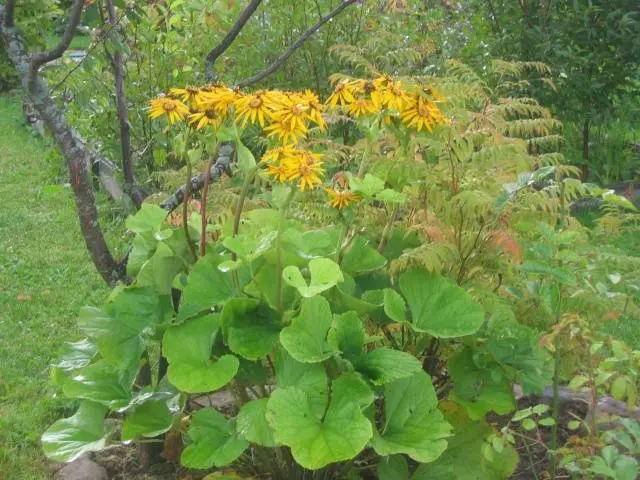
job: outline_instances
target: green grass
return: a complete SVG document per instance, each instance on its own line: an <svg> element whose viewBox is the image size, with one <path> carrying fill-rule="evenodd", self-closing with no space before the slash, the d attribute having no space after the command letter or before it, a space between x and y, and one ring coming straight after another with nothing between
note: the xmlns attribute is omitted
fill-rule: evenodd
<svg viewBox="0 0 640 480"><path fill-rule="evenodd" d="M40 451L39 436L58 417L72 413L73 404L56 393L49 385L49 364L54 361L63 342L77 338L76 321L78 309L87 304L100 304L109 292L91 262L83 242L70 189L66 187L59 156L55 154L22 123L21 98L15 94L0 97L0 249L0 478L7 480L28 480L46 478L46 462ZM112 243L119 229L112 225L108 227ZM101 202L102 216L109 216L107 203Z"/></svg>

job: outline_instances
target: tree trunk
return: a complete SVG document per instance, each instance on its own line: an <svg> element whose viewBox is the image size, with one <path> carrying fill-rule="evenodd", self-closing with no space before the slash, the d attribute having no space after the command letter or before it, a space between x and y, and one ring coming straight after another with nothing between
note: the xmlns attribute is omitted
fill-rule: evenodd
<svg viewBox="0 0 640 480"><path fill-rule="evenodd" d="M51 133L66 160L82 232L91 257L99 272L106 282L111 285L125 277L124 269L116 262L110 252L99 224L94 194L89 175L89 166L93 156L81 137L69 126L63 113L50 96L47 84L38 74L30 81L30 63L31 57L21 37L15 27L3 25L0 29L0 33L8 55L19 74L23 85L34 107ZM4 13L0 7L0 16Z"/></svg>

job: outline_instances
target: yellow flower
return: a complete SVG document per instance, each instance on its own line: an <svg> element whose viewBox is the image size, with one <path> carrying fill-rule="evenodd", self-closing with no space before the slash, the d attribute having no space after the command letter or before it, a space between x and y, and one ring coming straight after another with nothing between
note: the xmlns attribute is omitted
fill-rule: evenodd
<svg viewBox="0 0 640 480"><path fill-rule="evenodd" d="M322 184L321 176L324 172L320 155L309 151L300 151L296 157L288 159L282 164L286 166L287 172L287 180L299 180L299 187L302 192L307 188L313 189L317 185Z"/></svg>
<svg viewBox="0 0 640 480"><path fill-rule="evenodd" d="M353 202L359 199L359 195L349 190L338 191L331 188L325 188L325 190L329 196L329 204L333 207L340 210L347 206Z"/></svg>
<svg viewBox="0 0 640 480"><path fill-rule="evenodd" d="M258 92L240 97L235 101L236 113L236 120L244 127L249 122L254 123L258 122L261 127L264 127L266 122L268 121L272 114L268 105L267 104L267 99L264 91L258 91Z"/></svg>
<svg viewBox="0 0 640 480"><path fill-rule="evenodd" d="M306 104L308 108L307 113L308 118L313 122L319 127L321 131L326 131L327 125L322 115L324 107L319 98L315 93L307 89L304 93L300 95L300 101Z"/></svg>
<svg viewBox="0 0 640 480"><path fill-rule="evenodd" d="M156 119L163 116L167 116L167 120L170 125L176 122L184 119L189 114L189 110L187 106L179 100L168 97L159 97L148 102L150 107L149 114L150 119Z"/></svg>
<svg viewBox="0 0 640 480"><path fill-rule="evenodd" d="M209 85L202 88L203 92L202 97L202 101L199 107L207 109L209 108L213 108L223 115L227 114L229 109L240 97L239 93L227 87L220 85Z"/></svg>
<svg viewBox="0 0 640 480"><path fill-rule="evenodd" d="M307 113L309 108L307 104L301 101L301 99L296 95L284 96L276 101L275 109L272 115L272 118L274 122L290 125L291 130L304 131L306 132L306 120L309 118Z"/></svg>
<svg viewBox="0 0 640 480"><path fill-rule="evenodd" d="M278 164L272 164L267 167L267 174L273 177L279 182L283 183L287 180L288 176L288 171L287 166L283 163Z"/></svg>
<svg viewBox="0 0 640 480"><path fill-rule="evenodd" d="M432 102L418 95L411 97L409 105L401 112L401 119L408 127L412 127L419 131L424 128L430 132L433 126L439 124L447 122L444 117L436 105Z"/></svg>
<svg viewBox="0 0 640 480"><path fill-rule="evenodd" d="M273 148L268 150L264 153L262 157L261 162L269 164L277 164L288 158L294 157L297 151L292 145L285 145L285 146Z"/></svg>
<svg viewBox="0 0 640 480"><path fill-rule="evenodd" d="M372 81L364 79L357 79L349 82L349 85L354 93L354 94L359 95L370 95L374 93L377 89L377 87Z"/></svg>
<svg viewBox="0 0 640 480"><path fill-rule="evenodd" d="M408 94L403 90L401 82L391 82L381 93L381 102L384 106L401 111L410 100Z"/></svg>
<svg viewBox="0 0 640 480"><path fill-rule="evenodd" d="M264 131L266 132L268 137L277 136L284 143L296 143L307 134L307 128L303 123L288 121L276 121L266 127Z"/></svg>
<svg viewBox="0 0 640 480"><path fill-rule="evenodd" d="M219 126L223 119L220 113L216 109L212 108L209 108L205 110L199 110L189 116L189 123L196 126L194 127L198 130L207 126L211 126L215 128Z"/></svg>
<svg viewBox="0 0 640 480"><path fill-rule="evenodd" d="M188 85L184 88L171 88L169 91L170 95L176 98L180 97L183 102L188 103L194 106L198 106L201 102L203 98L203 93L201 89L195 86Z"/></svg>
<svg viewBox="0 0 640 480"><path fill-rule="evenodd" d="M329 106L334 107L338 105L346 105L351 103L355 101L353 86L347 80L342 80L335 86L333 93L329 97L326 102Z"/></svg>
<svg viewBox="0 0 640 480"><path fill-rule="evenodd" d="M347 106L348 112L355 117L359 117L368 114L377 112L377 107L373 101L363 99L359 99Z"/></svg>

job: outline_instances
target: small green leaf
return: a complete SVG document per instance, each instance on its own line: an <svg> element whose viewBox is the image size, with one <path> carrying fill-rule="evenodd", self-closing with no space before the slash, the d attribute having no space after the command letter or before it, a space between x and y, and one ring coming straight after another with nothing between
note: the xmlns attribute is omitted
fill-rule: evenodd
<svg viewBox="0 0 640 480"><path fill-rule="evenodd" d="M390 189L385 189L378 194L374 197L378 200L384 202L388 204L404 204L408 201L406 197L403 193Z"/></svg>
<svg viewBox="0 0 640 480"><path fill-rule="evenodd" d="M406 314L406 303L402 296L392 289L386 288L388 289L384 289L384 312L392 321L399 323L407 323Z"/></svg>
<svg viewBox="0 0 640 480"><path fill-rule="evenodd" d="M163 340L163 352L169 362L168 378L176 387L186 392L195 393L214 391L224 386L236 375L239 365L238 359L232 355L224 355L215 361L211 359L211 351L214 340L219 327L219 314L210 314L197 317L166 330Z"/></svg>
<svg viewBox="0 0 640 480"><path fill-rule="evenodd" d="M588 377L584 375L576 375L576 376L572 378L568 385L568 389L569 388L572 390L577 391L589 381Z"/></svg>
<svg viewBox="0 0 640 480"><path fill-rule="evenodd" d="M521 270L527 273L551 277L563 284L568 286L572 286L576 284L575 276L570 272L564 269L558 267L554 267L538 261L527 261L520 266Z"/></svg>
<svg viewBox="0 0 640 480"><path fill-rule="evenodd" d="M545 413L550 409L549 405L545 404L539 404L532 407L532 412L537 415L541 415Z"/></svg>
<svg viewBox="0 0 640 480"><path fill-rule="evenodd" d="M581 425L581 421L577 420L572 420L567 423L567 428L570 430L577 430Z"/></svg>
<svg viewBox="0 0 640 480"><path fill-rule="evenodd" d="M239 437L235 430L233 422L226 419L223 415L212 408L203 408L194 414L188 431L188 435L192 442L184 450L181 457L181 464L187 468L204 469L215 467L222 467L228 465L238 458L250 444L244 439Z"/></svg>
<svg viewBox="0 0 640 480"><path fill-rule="evenodd" d="M541 419L536 422L540 425L545 426L551 426L555 424L555 420L551 417L546 417Z"/></svg>
<svg viewBox="0 0 640 480"><path fill-rule="evenodd" d="M309 262L310 282L308 286L299 268L291 265L284 268L282 275L286 283L296 288L303 297L309 298L331 288L344 280L340 266L330 259L324 258L314 258Z"/></svg>
<svg viewBox="0 0 640 480"><path fill-rule="evenodd" d="M529 418L533 413L533 409L530 407L517 411L513 416L511 421L518 422L526 418Z"/></svg>
<svg viewBox="0 0 640 480"><path fill-rule="evenodd" d="M527 431L530 431L536 428L537 426L536 422L530 418L525 418L521 423L523 429Z"/></svg>
<svg viewBox="0 0 640 480"><path fill-rule="evenodd" d="M612 396L617 400L622 400L625 398L627 387L627 381L628 383L627 377L623 376L617 376L613 382L610 389Z"/></svg>
<svg viewBox="0 0 640 480"><path fill-rule="evenodd" d="M130 414L126 416L122 427L121 440L124 441L133 440L140 437L156 437L170 430L172 425L173 417L167 405L166 401L150 401L139 406Z"/></svg>
<svg viewBox="0 0 640 480"><path fill-rule="evenodd" d="M320 362L329 358L338 352L327 341L327 334L331 326L332 316L329 304L324 297L318 296L310 298L303 298L300 314L294 318L291 325L283 329L280 333L280 340L283 346L294 359L301 362L310 363Z"/></svg>
<svg viewBox="0 0 640 480"><path fill-rule="evenodd" d="M450 282L441 275L430 273L423 269L413 269L401 274L399 281L400 289L407 301L412 315L411 323L414 330L442 338L451 338L468 335L477 331L484 321L484 312L481 306L470 297L465 290Z"/></svg>
<svg viewBox="0 0 640 480"><path fill-rule="evenodd" d="M265 447L274 447L276 444L273 436L273 432L266 419L266 411L268 399L260 398L249 402L242 406L238 414L236 421L236 429L239 435L249 441Z"/></svg>
<svg viewBox="0 0 640 480"><path fill-rule="evenodd" d="M105 429L104 420L107 408L97 403L85 401L81 403L77 412L71 417L59 420L52 425L41 437L44 454L49 458L59 462L71 462L87 452L98 451L105 447L107 438L112 430Z"/></svg>

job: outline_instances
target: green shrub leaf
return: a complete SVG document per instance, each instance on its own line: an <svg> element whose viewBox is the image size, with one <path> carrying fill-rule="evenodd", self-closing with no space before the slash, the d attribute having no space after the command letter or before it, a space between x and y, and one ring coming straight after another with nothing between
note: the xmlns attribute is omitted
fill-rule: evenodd
<svg viewBox="0 0 640 480"><path fill-rule="evenodd" d="M356 312L351 311L340 315L334 316L333 323L328 335L328 343L335 349L341 352L345 358L352 360L361 355L364 344L365 336L364 324Z"/></svg>
<svg viewBox="0 0 640 480"><path fill-rule="evenodd" d="M484 312L481 306L470 297L465 290L452 283L440 275L428 272L423 269L413 269L401 274L399 281L400 289L407 300L411 312L413 329L419 332L424 332L437 337L450 338L469 335L477 331L484 321Z"/></svg>
<svg viewBox="0 0 640 480"><path fill-rule="evenodd" d="M200 316L168 329L165 333L163 340L163 351L169 363L168 378L176 387L186 392L195 393L214 391L226 385L237 373L239 365L238 359L232 355L224 355L215 361L211 359L211 351L214 339L219 327L220 315L215 313Z"/></svg>
<svg viewBox="0 0 640 480"><path fill-rule="evenodd" d="M131 398L131 390L138 368L120 371L106 361L102 360L76 371L63 385L63 391L66 396L72 398L78 398L98 403L115 410L127 405Z"/></svg>
<svg viewBox="0 0 640 480"><path fill-rule="evenodd" d="M384 267L387 262L386 258L376 251L377 250L369 246L364 238L360 236L356 236L353 241L349 249L347 250L341 263L341 268L347 273L353 276L363 275L361 274L369 273Z"/></svg>
<svg viewBox="0 0 640 480"><path fill-rule="evenodd" d="M230 464L242 454L249 444L245 439L239 437L234 427L234 423L213 408L203 408L194 414L188 431L188 435L192 442L184 450L181 457L181 464L187 468L206 469L213 467L222 467Z"/></svg>
<svg viewBox="0 0 640 480"><path fill-rule="evenodd" d="M392 321L399 323L407 323L406 310L406 302L395 290L388 288L384 290L384 312Z"/></svg>

